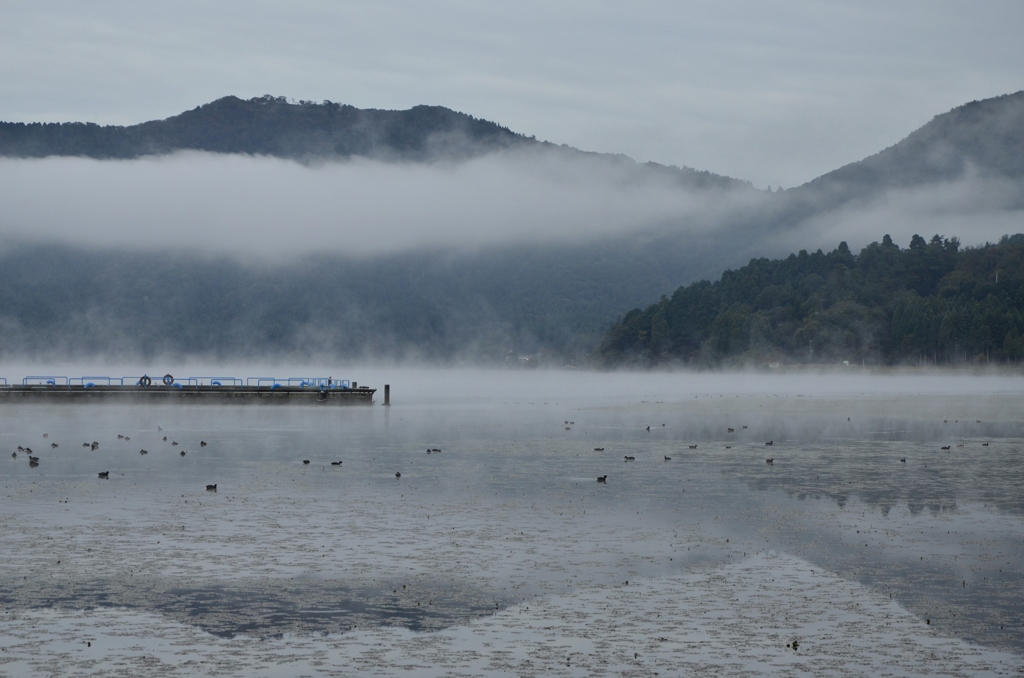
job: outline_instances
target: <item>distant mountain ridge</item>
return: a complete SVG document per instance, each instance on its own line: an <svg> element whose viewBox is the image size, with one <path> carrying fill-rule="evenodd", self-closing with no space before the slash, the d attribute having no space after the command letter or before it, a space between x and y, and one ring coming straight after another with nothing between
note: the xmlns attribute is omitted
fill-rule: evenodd
<svg viewBox="0 0 1024 678"><path fill-rule="evenodd" d="M641 176L656 174L695 188L750 188L750 183L704 171L649 163L638 164L625 156L591 153L534 139L500 125L443 107L421 105L405 110L362 109L328 101L291 103L284 97L264 96L246 100L230 95L169 118L128 126L102 126L92 123L28 123L0 122L0 156L23 158L71 156L101 159L131 159L186 150L231 154L265 155L305 162L362 157L388 161L411 161L462 160L507 149L542 149L605 160L617 164L629 163L637 168Z"/></svg>
<svg viewBox="0 0 1024 678"><path fill-rule="evenodd" d="M274 156L309 163L357 157L406 162L459 161L506 149L539 160L553 156L580 161L580 177L588 178L587 165L625 170L597 175L639 183L654 178L663 185L704 191L709 214L667 219L643 229L567 243L536 242L468 250L455 248L361 257L325 252L298 266L254 267L233 259L211 260L192 255L4 242L0 248L0 356L82 356L102 354L241 356L292 355L386 358L408 356L443 361L477 358L491 363L520 354L540 355L556 365L585 359L618 319L619 356L610 356L607 338L601 356L611 363L679 354L659 345L630 344L630 331L648 332L651 340L663 336L662 314L628 310L648 306L663 293L702 279L717 279L725 269L739 270L752 258L785 256L789 236L805 224L827 223L841 211L906 189L945 190L947 183L969 176L995 179L1002 204L987 206L1019 220L1024 208L1024 92L964 105L937 117L893 146L793 189L768 194L741 181L690 169L635 162L625 156L590 153L541 141L449 109L424 106L402 111L361 110L338 104L227 97L171 118L121 128L86 124L0 123L0 156L19 158L62 156L126 159L185 150ZM773 293L744 293L731 300L758 307L746 314L725 310L714 337L754 341L746 321L764 310L778 331ZM811 254L824 268L808 272L783 296L796 308L803 292L837 275L837 261ZM955 228L967 245L980 244L969 205ZM906 357L835 339L844 354ZM972 350L1024 357L983 339L971 339ZM1024 318L1023 291L1006 304ZM857 327L887 328L868 312ZM743 349L718 351L727 358L758 348L757 341ZM697 316L685 307L675 315L688 322ZM961 335L955 335L954 354L965 349ZM840 239L854 241L863 234L844 232ZM813 249L813 231L799 241ZM1024 337L1024 320L1014 325Z"/></svg>
<svg viewBox="0 0 1024 678"><path fill-rule="evenodd" d="M881 190L906 188L918 185L958 180L969 172L975 172L983 177L1024 178L1024 91L965 104L937 116L896 144L862 160L849 164L825 174L793 190L799 193L814 193L828 196L831 202L871 195Z"/></svg>

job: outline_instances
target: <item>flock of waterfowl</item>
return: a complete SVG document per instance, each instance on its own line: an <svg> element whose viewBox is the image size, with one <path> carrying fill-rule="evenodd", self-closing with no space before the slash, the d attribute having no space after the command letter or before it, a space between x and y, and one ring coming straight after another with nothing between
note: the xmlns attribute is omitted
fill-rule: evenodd
<svg viewBox="0 0 1024 678"><path fill-rule="evenodd" d="M624 455L624 461L628 463L636 460L636 456ZM597 482L606 484L608 476L605 475L597 477ZM770 466L774 466L774 458L765 458L765 463ZM693 450L698 449L698 444L687 444L688 449ZM769 440L764 443L765 446L774 447L774 440ZM596 447L592 449L596 452L601 452L605 451L605 447ZM941 451L950 451L951 445L941 446ZM727 427L727 433L735 433L736 429L733 427ZM672 457L664 455L664 462L672 461ZM956 447L961 448L965 447L965 443L958 443ZM905 464L907 458L900 458L899 462ZM651 425L646 425L645 430L651 432ZM989 442L982 442L982 446L989 446ZM732 445L725 445L725 449L732 449ZM743 425L741 429L748 429L748 425ZM660 427L665 427L667 424L660 424ZM566 421L566 424L575 423ZM981 419L976 421L981 424ZM945 424L949 420L943 420ZM431 452L428 448L428 454ZM569 430L568 426L565 430Z"/></svg>
<svg viewBox="0 0 1024 678"><path fill-rule="evenodd" d="M33 450L29 447L19 445L16 451L11 454L12 459L17 459L19 451L28 455L30 468L37 468L40 464L40 457L34 456ZM100 443L96 440L83 442L82 447L95 451L100 448ZM109 471L98 472L98 479L109 479L110 475ZM130 441L131 437L123 434L118 434L117 439L121 441ZM217 484L215 484L205 486L207 490L216 492ZM139 449L139 454L145 457L149 452L145 448ZM59 444L55 442L50 444L51 449L55 449L59 448ZM200 447L206 447L207 443L204 440L199 442ZM179 454L182 458L187 454L186 450L181 450ZM178 441L171 441L171 446L178 446ZM45 439L49 437L49 433L45 433L41 436ZM168 437L164 436L163 441L168 441ZM162 431L162 427L158 427L158 430Z"/></svg>
<svg viewBox="0 0 1024 678"><path fill-rule="evenodd" d="M31 448L19 445L16 452L12 452L12 458L17 458L19 451L28 455L30 467L35 468L40 465L40 458L34 455ZM101 446L98 441L82 442L82 447L96 451ZM161 439L174 447L180 446L177 441L171 440L166 435ZM426 448L426 454L438 454L443 451L438 448ZM97 473L100 479L109 479L109 470ZM130 435L118 434L117 439L123 441L131 441ZM209 491L216 492L218 484L209 484L205 487ZM635 456L629 455L624 455L624 462L631 462L636 460ZM608 476L604 475L597 477L597 482L606 484ZM566 430L570 430L575 421L564 420ZM342 466L342 460L330 461L331 466ZM774 465L774 458L765 458L766 465ZM774 439L764 442L764 446L774 446ZM201 440L198 445L204 449L208 444L205 440ZM950 451L951 445L940 446L942 451ZM605 447L594 447L595 452L605 452ZM688 449L698 449L698 444L688 444ZM735 433L735 427L727 427L727 433ZM138 453L143 456L148 454L147 450L143 448ZM181 457L186 457L187 451L183 449L179 453ZM672 457L664 455L664 462L672 461ZM55 449L59 447L58 443L53 442L50 449ZM308 459L304 459L301 464L308 465L312 462ZM900 458L898 462L906 464L906 458ZM401 472L396 472L395 477L401 479ZM964 447L965 443L958 443L956 447ZM645 430L649 432L652 426L647 425ZM988 446L989 442L982 442L981 446ZM48 433L44 433L42 437L48 439ZM724 449L731 449L732 445L726 445ZM163 431L162 427L158 427L158 431ZM742 429L749 428L743 424ZM659 427L666 427L664 423Z"/></svg>

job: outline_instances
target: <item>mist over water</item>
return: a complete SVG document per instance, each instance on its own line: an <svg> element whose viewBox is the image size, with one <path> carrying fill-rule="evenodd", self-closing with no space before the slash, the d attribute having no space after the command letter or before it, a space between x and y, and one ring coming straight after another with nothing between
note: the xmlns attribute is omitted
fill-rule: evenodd
<svg viewBox="0 0 1024 678"><path fill-rule="evenodd" d="M354 661L368 644L383 642L402 649L379 664L356 664L357 673L385 671L429 646L436 654L425 664L451 670L474 658L506 671L525 667L501 651L518 637L536 667L556 667L558 659L529 635L545 626L556 639L574 636L574 619L586 615L588 629L616 623L615 650L594 647L572 661L583 668L642 654L649 666L667 670L686 653L674 644L718 628L734 628L750 641L724 636L722 650L771 667L790 655L784 644L798 637L808 661L852 661L869 628L900 642L877 659L915 665L941 640L946 660L984 671L1017 667L1024 642L1024 542L1019 463L1024 444L1020 383L1009 376L691 373L597 373L532 370L445 370L347 366L328 369L333 376L392 391L392 407L374 407L81 405L4 403L0 547L10 555L0 567L0 599L5 621L0 644L10 648L31 627L36 644L17 644L12 666L45 668L58 633L112 649L108 659L136 662L106 631L121 627L169 667L184 668L165 649L178 641L234 672L269 672L267 653L301 645L332 666ZM754 600L777 579L790 582L770 599L796 613L760 611ZM41 465L8 457L17 445L33 447ZM309 365L276 365L276 376L313 372ZM220 366L218 373L248 376L253 366ZM460 637L485 633L494 649ZM235 651L215 660L219 643L231 643ZM719 666L713 652L702 657L703 666ZM685 588L702 591L700 600L686 598ZM657 602L672 591L673 606Z"/></svg>

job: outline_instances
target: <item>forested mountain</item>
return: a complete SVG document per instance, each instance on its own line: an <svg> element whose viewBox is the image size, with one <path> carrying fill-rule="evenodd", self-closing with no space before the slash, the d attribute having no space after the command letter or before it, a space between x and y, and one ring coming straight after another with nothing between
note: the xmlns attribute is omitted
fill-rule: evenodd
<svg viewBox="0 0 1024 678"><path fill-rule="evenodd" d="M801 251L779 260L758 259L737 270L726 271L717 282L702 281L683 287L643 310L635 309L624 316L604 337L595 353L603 364L763 365L772 362L878 364L938 364L1023 360L1024 349L1024 235L1005 237L997 244L961 249L958 239L935 236L928 242L915 235L907 249L901 249L888 235L854 255L844 242L830 253Z"/></svg>
<svg viewBox="0 0 1024 678"><path fill-rule="evenodd" d="M127 159L185 150L266 155L300 160L357 156L421 160L443 153L447 155L471 155L536 142L498 125L438 106L418 106L405 111L365 110L330 102L291 104L285 98L268 96L246 100L229 96L166 119L129 126L102 126L91 123L0 123L0 154L12 157L81 156L102 159Z"/></svg>
<svg viewBox="0 0 1024 678"><path fill-rule="evenodd" d="M418 359L442 362L464 361L501 362L525 354L557 366L586 357L600 337L601 330L624 311L674 284L681 263L710 274L677 245L611 239L580 245L530 245L499 247L475 252L421 251L365 258L320 256L278 265L243 263L232 257L204 258L184 254L128 251L94 251L55 245L24 245L0 251L0 359L111 356L196 356L220 359L268 356L319 357L346 359Z"/></svg>
<svg viewBox="0 0 1024 678"><path fill-rule="evenodd" d="M304 162L326 161L360 157L389 161L428 162L442 160L462 160L502 150L538 150L596 159L635 169L638 181L652 175L667 177L689 187L749 188L749 183L707 172L650 163L637 164L625 156L589 153L529 138L497 124L439 106L416 106L407 110L362 109L328 101L290 103L285 97L266 96L245 100L230 95L166 119L129 126L102 126L92 123L30 123L0 122L0 156L19 158L74 156L101 159L128 159L186 151L274 156Z"/></svg>
<svg viewBox="0 0 1024 678"><path fill-rule="evenodd" d="M781 256L792 248L788 243L815 241L808 249L842 239L864 244L868 237L849 229L826 242L820 228L900 191L934 190L940 194L950 182L981 176L1003 187L995 205L984 191L963 204L956 230L969 244L985 240L974 232L980 210L995 214L995 223L1024 223L1024 92L972 103L939 116L891 148L808 183L773 194L752 189L746 182L679 167L641 164L621 155L594 154L525 137L498 125L439 107L420 106L406 111L362 110L330 102L295 104L270 96L246 101L230 96L165 120L113 128L72 122L66 124L0 123L0 156L25 159L59 155L124 160L179 151L266 155L317 166L361 156L388 163L456 163L491 153L515 155L518 170L544 177L544 160L555 156L574 183L604 178L592 195L601 204L601 189L658 186L657 196L684 194L691 212L646 224L589 232L580 224L577 238L468 248L449 245L357 257L341 248L274 265L190 253L187 250L101 249L42 243L22 228L7 237L12 211L0 209L0 356L61 357L106 354L230 357L333 356L338 358L424 358L445 361L481 359L493 363L522 353L543 356L553 365L595 357L603 365L760 363L761 361L946 362L984 357L1017 360L1023 302L1013 287L1020 278L1018 235L995 246L961 249L958 240L917 238L905 251L886 240L855 255L843 247L828 254L805 252L780 261L758 258L717 282L690 284L645 311L624 312L701 278L714 279L751 258ZM902 223L878 222L907 212L871 212L871 233L911 229ZM138 229L148 228L143 197ZM514 195L525 206L534 195ZM230 217L231 205L216 205Z"/></svg>

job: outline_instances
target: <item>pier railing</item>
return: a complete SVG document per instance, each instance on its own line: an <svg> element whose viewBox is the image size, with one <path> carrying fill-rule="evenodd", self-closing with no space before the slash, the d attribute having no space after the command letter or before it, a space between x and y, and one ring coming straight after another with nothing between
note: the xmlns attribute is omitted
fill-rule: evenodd
<svg viewBox="0 0 1024 678"><path fill-rule="evenodd" d="M136 387L143 386L143 378L148 377L149 385L157 387L164 386L195 389L230 387L236 388L254 387L258 390L289 388L324 390L347 390L352 388L350 381L345 379L335 380L330 377L252 377L242 378L230 376L192 376L182 379L175 379L169 375L165 377L144 375L118 377L102 375L71 377L60 375L32 375L22 378L21 387L79 388L112 387ZM8 380L0 376L0 389L9 387Z"/></svg>

